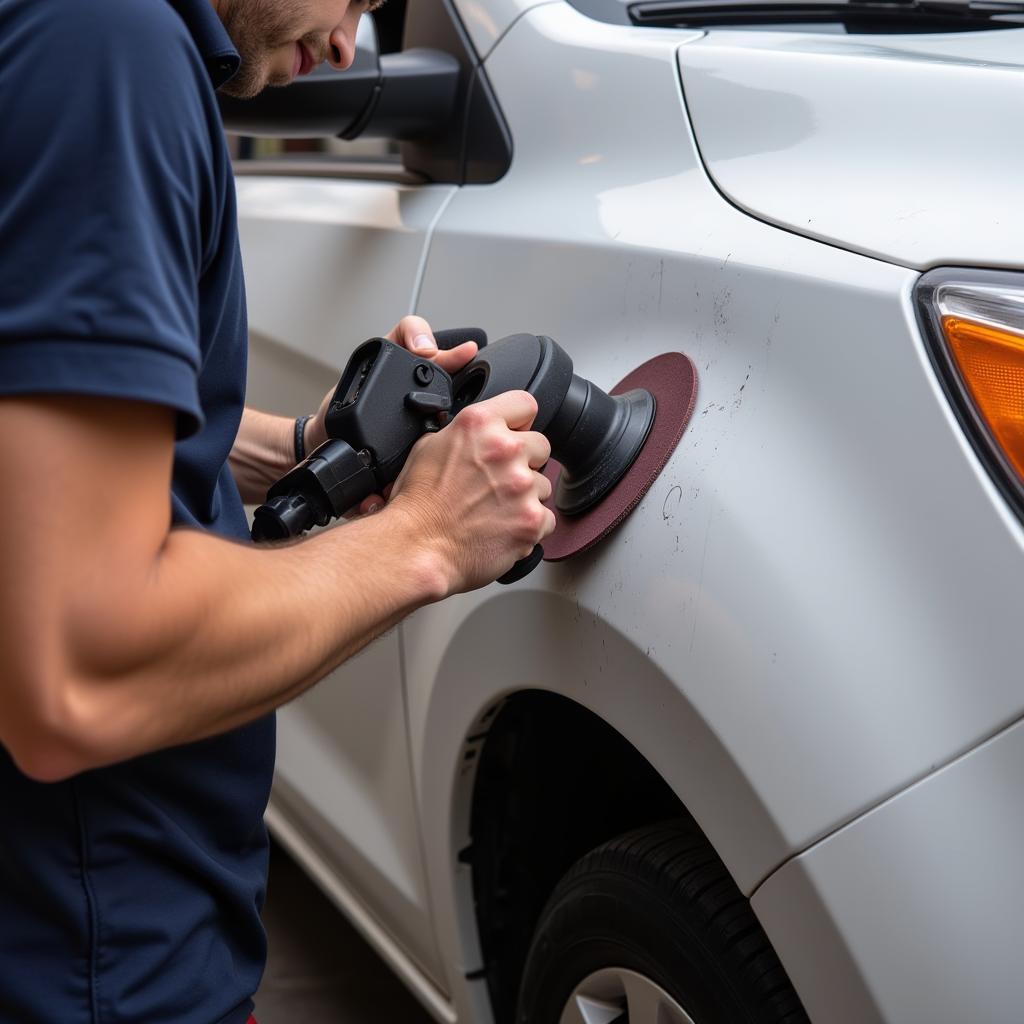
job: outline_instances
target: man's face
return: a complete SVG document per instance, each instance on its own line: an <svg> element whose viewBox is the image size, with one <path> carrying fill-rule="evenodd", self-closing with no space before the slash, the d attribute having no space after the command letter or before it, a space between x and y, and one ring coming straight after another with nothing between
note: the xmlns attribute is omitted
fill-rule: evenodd
<svg viewBox="0 0 1024 1024"><path fill-rule="evenodd" d="M239 73L222 89L225 93L240 98L251 98L268 86L285 86L301 74L306 74L325 60L340 69L348 68L354 59L356 31L361 14L377 5L371 0L211 0L241 57Z"/></svg>

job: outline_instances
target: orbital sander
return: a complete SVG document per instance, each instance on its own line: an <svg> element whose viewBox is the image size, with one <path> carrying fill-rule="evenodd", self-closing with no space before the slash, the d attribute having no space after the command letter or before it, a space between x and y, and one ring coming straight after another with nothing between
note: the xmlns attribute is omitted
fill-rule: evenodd
<svg viewBox="0 0 1024 1024"><path fill-rule="evenodd" d="M557 562L592 547L625 519L657 478L682 436L693 409L697 377L690 359L679 353L667 353L643 363L608 394L574 372L572 359L551 337L516 333L487 346L484 331L465 328L434 333L440 348L450 348L472 339L481 347L477 356L453 377L435 365L380 337L368 340L353 353L329 405L325 421L328 440L269 489L267 502L256 510L252 531L254 541L291 538L341 515L396 480L415 442L424 434L441 429L463 408L510 390L525 390L535 397L539 409L532 428L548 437L553 455L544 470L554 487L548 505L556 512L557 530L498 581L506 584L525 577L543 558Z"/></svg>

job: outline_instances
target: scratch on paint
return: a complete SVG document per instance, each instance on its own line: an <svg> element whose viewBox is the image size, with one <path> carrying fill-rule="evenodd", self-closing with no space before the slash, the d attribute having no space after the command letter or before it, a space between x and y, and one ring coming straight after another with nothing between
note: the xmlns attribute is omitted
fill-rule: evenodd
<svg viewBox="0 0 1024 1024"><path fill-rule="evenodd" d="M662 515L664 521L669 522L673 517L675 509L669 510L669 504L674 493L676 496L676 507L681 502L683 495L682 488L678 485L674 485L669 491L663 504Z"/></svg>

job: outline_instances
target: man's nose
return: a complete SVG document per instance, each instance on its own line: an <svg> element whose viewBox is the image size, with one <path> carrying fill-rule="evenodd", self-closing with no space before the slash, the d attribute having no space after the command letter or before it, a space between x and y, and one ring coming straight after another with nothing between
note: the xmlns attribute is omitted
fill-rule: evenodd
<svg viewBox="0 0 1024 1024"><path fill-rule="evenodd" d="M344 70L350 67L354 60L355 52L355 32L357 23L349 25L347 20L339 25L329 34L327 60L337 70Z"/></svg>

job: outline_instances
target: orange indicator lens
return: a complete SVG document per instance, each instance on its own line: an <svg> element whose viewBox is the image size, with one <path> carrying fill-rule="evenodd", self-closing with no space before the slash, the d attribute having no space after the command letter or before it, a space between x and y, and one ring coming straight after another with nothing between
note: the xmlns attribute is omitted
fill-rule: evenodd
<svg viewBox="0 0 1024 1024"><path fill-rule="evenodd" d="M962 378L982 418L1020 480L1024 482L1024 337L1010 331L945 314L942 318L942 328Z"/></svg>

